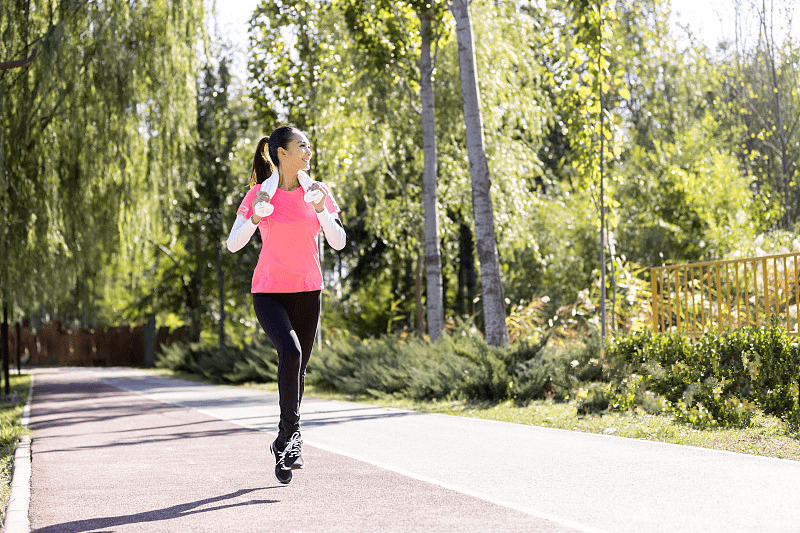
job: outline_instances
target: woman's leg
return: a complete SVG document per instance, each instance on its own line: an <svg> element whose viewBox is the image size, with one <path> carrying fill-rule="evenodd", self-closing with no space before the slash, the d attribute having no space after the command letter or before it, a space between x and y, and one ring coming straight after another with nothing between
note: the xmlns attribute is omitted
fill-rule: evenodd
<svg viewBox="0 0 800 533"><path fill-rule="evenodd" d="M321 302L321 291L312 291L308 292L296 293L291 295L291 299L286 303L290 321L299 340L302 355L300 363L298 409L303 396L306 370L312 351L319 325Z"/></svg>
<svg viewBox="0 0 800 533"><path fill-rule="evenodd" d="M253 298L255 314L263 329L275 346L278 354L278 379L280 414L278 438L278 446L282 449L290 436L299 429L300 372L303 351L297 335L292 326L286 306L285 295L281 294L272 294L254 293Z"/></svg>

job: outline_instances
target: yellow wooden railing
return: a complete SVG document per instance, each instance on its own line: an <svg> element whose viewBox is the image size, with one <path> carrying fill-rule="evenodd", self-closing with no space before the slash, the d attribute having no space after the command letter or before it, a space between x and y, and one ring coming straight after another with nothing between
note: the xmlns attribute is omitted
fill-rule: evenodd
<svg viewBox="0 0 800 533"><path fill-rule="evenodd" d="M654 331L670 332L677 331L696 338L708 330L764 325L774 316L790 335L799 336L798 321L800 314L799 280L800 252L725 261L718 261L651 268L652 300L652 324Z"/></svg>

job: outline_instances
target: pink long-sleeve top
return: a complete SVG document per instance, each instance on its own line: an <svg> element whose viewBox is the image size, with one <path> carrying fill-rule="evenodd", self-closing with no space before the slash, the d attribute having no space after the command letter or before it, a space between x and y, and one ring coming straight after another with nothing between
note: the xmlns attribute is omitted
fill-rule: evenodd
<svg viewBox="0 0 800 533"><path fill-rule="evenodd" d="M245 196L237 211L237 216L227 241L228 250L235 252L245 246L258 226L262 240L262 247L252 280L251 293L289 293L321 290L324 286L317 243L319 232L323 231L328 243L339 251L346 244L346 235L343 227L337 221L340 210L328 187L321 184L327 194L323 211L318 214L312 204L304 201L305 190L301 187L291 191L277 189L271 200L274 210L272 214L262 218L257 226L252 223L253 201L260 188L260 184L252 187Z"/></svg>

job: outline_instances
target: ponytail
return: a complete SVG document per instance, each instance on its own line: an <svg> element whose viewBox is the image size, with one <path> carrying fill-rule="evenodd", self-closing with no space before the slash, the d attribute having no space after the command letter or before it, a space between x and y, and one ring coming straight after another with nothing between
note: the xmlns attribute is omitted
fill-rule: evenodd
<svg viewBox="0 0 800 533"><path fill-rule="evenodd" d="M267 152L268 147L269 137L263 137L259 142L255 151L249 185L251 187L264 182L273 173L273 165Z"/></svg>
<svg viewBox="0 0 800 533"><path fill-rule="evenodd" d="M258 144L255 152L250 179L250 187L260 184L270 177L274 170L278 168L279 161L278 156L278 148L286 148L295 134L303 132L292 126L288 125L284 125L277 128L268 136L261 139Z"/></svg>

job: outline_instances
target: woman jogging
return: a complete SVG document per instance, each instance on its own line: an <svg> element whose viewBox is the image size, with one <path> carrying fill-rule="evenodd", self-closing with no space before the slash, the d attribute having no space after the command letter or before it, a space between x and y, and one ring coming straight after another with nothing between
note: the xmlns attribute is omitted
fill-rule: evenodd
<svg viewBox="0 0 800 533"><path fill-rule="evenodd" d="M328 243L336 250L341 250L346 242L346 234L338 215L340 209L326 186L311 179L305 171L309 170L312 151L307 136L293 126L281 126L259 141L254 157L249 190L241 203L227 242L228 249L233 253L244 247L258 227L262 241L262 247L253 276L251 289L255 314L261 326L277 349L280 416L277 439L269 446L276 460L275 475L280 483L287 484L292 480L292 470L304 467L299 421L305 373L319 324L321 291L323 284L317 239L321 228Z"/></svg>

